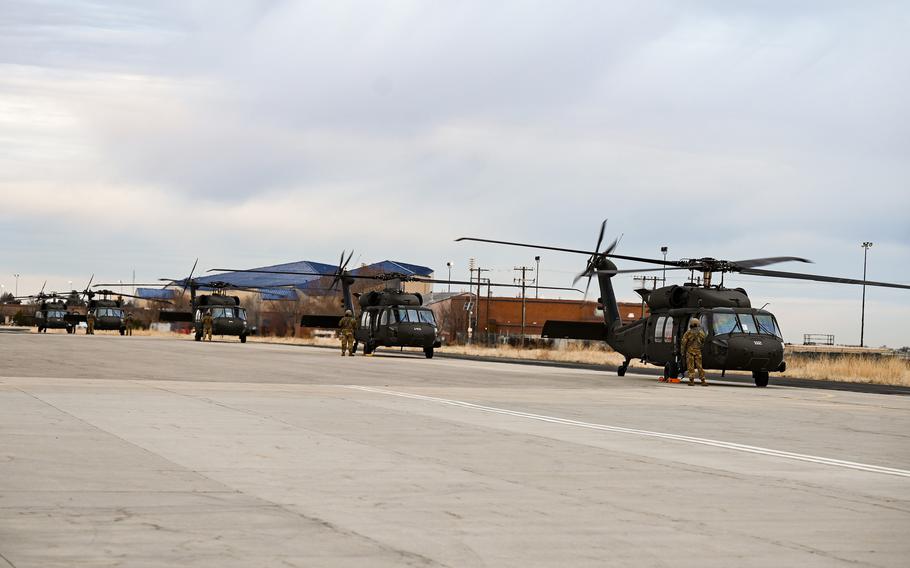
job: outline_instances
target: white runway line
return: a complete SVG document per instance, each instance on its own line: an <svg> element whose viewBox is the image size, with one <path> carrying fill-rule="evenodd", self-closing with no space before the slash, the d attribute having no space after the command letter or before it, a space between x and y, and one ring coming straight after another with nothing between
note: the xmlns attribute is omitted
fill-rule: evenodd
<svg viewBox="0 0 910 568"><path fill-rule="evenodd" d="M462 401L420 395L371 387L352 385L338 385L344 388L435 403L462 408L575 427L677 441L781 458L868 472L910 478L910 471L906 470L847 461L765 448L690 436L591 423L494 407L485 406Z"/></svg>

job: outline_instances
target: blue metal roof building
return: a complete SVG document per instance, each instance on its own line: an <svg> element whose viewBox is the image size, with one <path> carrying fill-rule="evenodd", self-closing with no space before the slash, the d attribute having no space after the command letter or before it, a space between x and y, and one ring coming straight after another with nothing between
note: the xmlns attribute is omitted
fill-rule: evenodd
<svg viewBox="0 0 910 568"><path fill-rule="evenodd" d="M301 261L256 268L252 270L268 270L317 273L324 276L283 274L269 274L242 272L226 272L203 277L196 279L201 289L206 289L205 283L226 282L234 286L262 288L262 300L273 300L294 299L298 296L292 288L304 291L310 294L326 294L326 290L317 287L316 282L322 278L333 275L338 267L332 265L309 261ZM433 272L432 268L398 261L387 260L350 270L353 275L360 273L373 274L377 272L392 273L399 273L416 276L431 276ZM318 284L325 286L324 282Z"/></svg>
<svg viewBox="0 0 910 568"><path fill-rule="evenodd" d="M175 298L175 290L170 288L144 288L140 287L136 289L136 295L143 299L152 299L169 300Z"/></svg>

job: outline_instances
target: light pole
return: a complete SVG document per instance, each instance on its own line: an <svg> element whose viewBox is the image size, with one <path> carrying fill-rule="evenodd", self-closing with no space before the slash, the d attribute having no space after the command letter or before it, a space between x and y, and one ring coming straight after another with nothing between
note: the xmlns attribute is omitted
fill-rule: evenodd
<svg viewBox="0 0 910 568"><path fill-rule="evenodd" d="M535 280L535 299L539 299L539 283L540 273L539 268L540 260L541 256L535 256L536 265Z"/></svg>
<svg viewBox="0 0 910 568"><path fill-rule="evenodd" d="M663 255L663 259L665 264L663 266L662 285L666 287L666 259L668 250L668 246L662 246L660 249Z"/></svg>
<svg viewBox="0 0 910 568"><path fill-rule="evenodd" d="M864 250L863 286L862 293L861 323L860 347L864 346L864 320L865 298L867 263L867 256L868 250L874 243L866 241L861 245Z"/></svg>
<svg viewBox="0 0 910 568"><path fill-rule="evenodd" d="M15 281L15 296L18 297L18 280L21 274L17 273L15 275L14 273Z"/></svg>
<svg viewBox="0 0 910 568"><path fill-rule="evenodd" d="M451 261L446 261L446 265L448 269L448 280L450 281L448 285L448 292L451 292L451 272L453 264Z"/></svg>

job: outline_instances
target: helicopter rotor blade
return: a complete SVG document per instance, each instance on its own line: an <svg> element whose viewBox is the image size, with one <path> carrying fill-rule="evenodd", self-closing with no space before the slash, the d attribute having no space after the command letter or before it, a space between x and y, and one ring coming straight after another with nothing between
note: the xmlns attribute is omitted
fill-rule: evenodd
<svg viewBox="0 0 910 568"><path fill-rule="evenodd" d="M342 266L342 272L347 269L347 267L351 260L353 256L354 252L353 248Z"/></svg>
<svg viewBox="0 0 910 568"><path fill-rule="evenodd" d="M812 263L812 261L801 257L783 256L781 257L769 257L734 261L730 263L738 268L742 268L747 269L752 268L756 268L773 264L793 261L795 262Z"/></svg>
<svg viewBox="0 0 910 568"><path fill-rule="evenodd" d="M409 277L408 280L416 282L438 284L449 284L464 285L473 287L477 286L477 281L442 280L420 277ZM499 287L520 288L523 286L519 284L495 283L482 282L481 287L491 286L492 287ZM540 286L536 288L544 290L561 290L581 292L580 289L568 287L558 287ZM534 286L526 285L525 288L535 288ZM371 278L369 277L361 277L364 278Z"/></svg>
<svg viewBox="0 0 910 568"><path fill-rule="evenodd" d="M588 276L588 278L584 292L582 301L584 302L586 301L590 286L593 274L592 274Z"/></svg>
<svg viewBox="0 0 910 568"><path fill-rule="evenodd" d="M595 248L596 251L600 251L600 246L602 242L605 233L605 229L607 224L607 218L602 223L600 229L597 241Z"/></svg>
<svg viewBox="0 0 910 568"><path fill-rule="evenodd" d="M198 257L197 257L192 268L191 269L189 276L184 282L183 289L183 293L185 293L192 280L192 277L196 267L198 263Z"/></svg>
<svg viewBox="0 0 910 568"><path fill-rule="evenodd" d="M466 241L470 241L521 247L572 253L577 254L582 254L590 256L605 256L625 260L671 266L675 266L679 265L678 261L665 261L658 259L652 259L648 258L597 252L575 249L523 243L470 237L461 237L454 240L457 242Z"/></svg>
<svg viewBox="0 0 910 568"><path fill-rule="evenodd" d="M163 286L160 281L156 283L138 283L134 286L141 287L154 287ZM97 288L101 287L114 286L120 286L120 283L98 283L100 284L95 284L91 287Z"/></svg>
<svg viewBox="0 0 910 568"><path fill-rule="evenodd" d="M678 267L646 268L638 269L608 270L604 270L596 271L599 273L611 275L633 273L656 272L661 272L667 270L702 270L704 267L700 265L692 265L694 266Z"/></svg>
<svg viewBox="0 0 910 568"><path fill-rule="evenodd" d="M40 294L44 293L45 285L46 287L47 280L45 280L43 284L39 293Z"/></svg>
<svg viewBox="0 0 910 568"><path fill-rule="evenodd" d="M780 278L805 280L845 284L864 285L902 289L910 289L910 285L904 284L892 283L837 277L800 273L755 269L745 269L740 271L742 274L771 277Z"/></svg>

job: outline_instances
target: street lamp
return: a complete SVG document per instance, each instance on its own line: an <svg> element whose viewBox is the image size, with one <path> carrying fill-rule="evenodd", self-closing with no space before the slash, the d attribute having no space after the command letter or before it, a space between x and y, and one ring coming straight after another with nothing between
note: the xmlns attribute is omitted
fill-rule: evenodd
<svg viewBox="0 0 910 568"><path fill-rule="evenodd" d="M668 246L662 246L660 249L663 255L663 259L665 264L663 266L662 285L665 286L666 284L666 259L668 250Z"/></svg>
<svg viewBox="0 0 910 568"><path fill-rule="evenodd" d="M535 280L535 298L539 300L539 284L540 272L539 268L540 260L541 256L535 256L536 265Z"/></svg>
<svg viewBox="0 0 910 568"><path fill-rule="evenodd" d="M451 272L453 264L451 261L446 261L446 265L448 269L448 280L450 281L448 284L448 292L451 292Z"/></svg>
<svg viewBox="0 0 910 568"><path fill-rule="evenodd" d="M862 293L861 323L860 347L864 346L864 321L865 299L867 264L867 256L868 250L874 243L867 241L861 245L864 250L863 286Z"/></svg>
<svg viewBox="0 0 910 568"><path fill-rule="evenodd" d="M15 296L18 297L18 280L21 274L17 273L15 275L14 273L15 281Z"/></svg>

